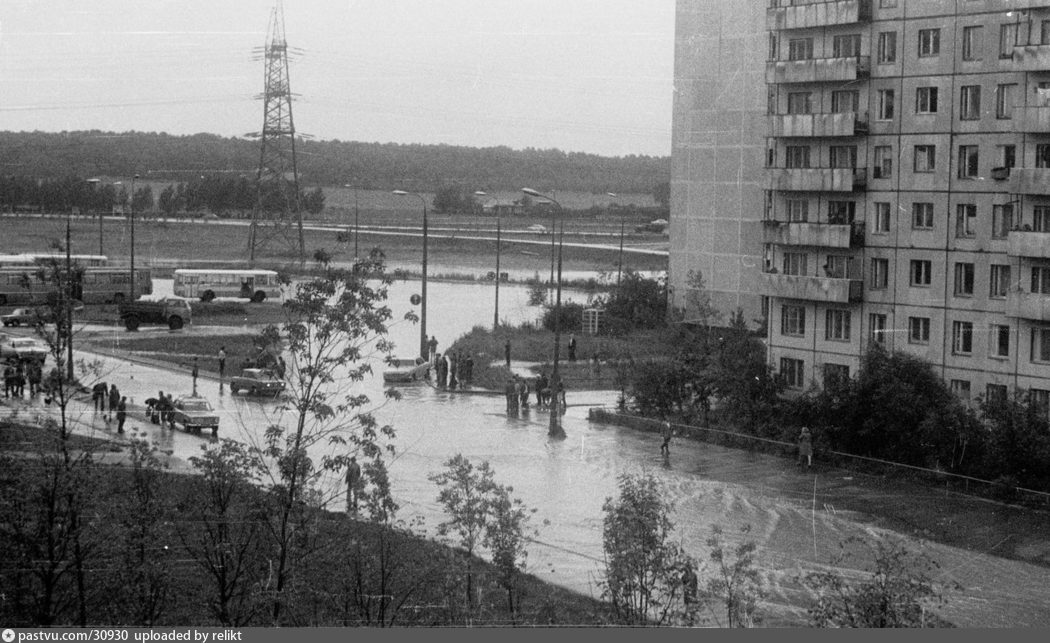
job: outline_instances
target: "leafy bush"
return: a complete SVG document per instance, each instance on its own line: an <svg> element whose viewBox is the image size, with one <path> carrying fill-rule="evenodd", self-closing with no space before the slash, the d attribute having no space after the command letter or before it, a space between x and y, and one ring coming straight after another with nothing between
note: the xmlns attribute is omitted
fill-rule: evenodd
<svg viewBox="0 0 1050 643"><path fill-rule="evenodd" d="M559 313L554 306L546 306L542 320L543 329L554 330L554 326L556 314L558 312L559 327L561 332L577 332L582 330L582 317L584 308L583 304L572 302L562 302Z"/></svg>

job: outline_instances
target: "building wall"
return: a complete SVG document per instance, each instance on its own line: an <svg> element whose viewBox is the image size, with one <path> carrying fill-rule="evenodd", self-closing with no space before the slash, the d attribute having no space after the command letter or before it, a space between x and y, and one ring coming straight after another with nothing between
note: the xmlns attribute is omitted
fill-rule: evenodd
<svg viewBox="0 0 1050 643"><path fill-rule="evenodd" d="M1013 230L1036 227L1035 208L1050 206L1050 166L1038 158L1044 144L1050 151L1050 102L1039 90L1050 87L1050 0L837 0L814 2L781 0L719 1L679 0L673 142L671 282L679 303L688 270L701 269L718 305L724 309L739 301L756 318L763 295L768 298L768 358L776 369L784 358L804 361L804 376L796 390L820 384L825 364L845 366L854 374L870 341L927 359L963 395L982 396L989 384L1050 390L1050 365L1033 350L1033 333L1050 327L1050 291L1022 311L993 286L993 271L1009 265L1009 297L1032 290L1032 268L1050 267L1050 225L1023 244L1015 244ZM839 226L839 234L788 235L781 228L800 215L810 224ZM827 267L849 261L848 278L863 280L862 296L824 278L839 278ZM806 310L802 334L785 334L784 306ZM832 212L851 212L853 231L864 235L842 248L841 219L832 219ZM857 151L852 184L833 174L850 146ZM980 106L975 118L963 114L963 88L980 88ZM921 31L939 29L939 52L920 56ZM854 130L844 131L838 108L855 91ZM919 88L937 88L937 109L919 112ZM976 176L964 176L962 146L977 148ZM808 287L758 274L762 272L800 271ZM896 33L893 60L881 59L879 45L883 33ZM836 57L848 35L858 37L859 53ZM963 266L972 266L972 293L958 292ZM912 212L931 203L933 217L928 226L918 224ZM999 326L1009 326L1009 354L999 355ZM914 261L929 269L928 283L913 283ZM968 234L959 215L972 205L978 213ZM922 169L917 159L931 145L933 167ZM997 226L999 213L1013 208L1011 225ZM1004 172L1007 146L1014 146L1014 168ZM1003 42L1004 25L1016 25L1017 37ZM916 334L918 320L928 320L928 331ZM887 150L888 173L878 161ZM876 321L885 318L885 329L877 333ZM892 113L881 109L891 96ZM733 101L720 100L732 88ZM841 336L848 319L848 339Z"/></svg>
<svg viewBox="0 0 1050 643"><path fill-rule="evenodd" d="M727 315L738 307L744 309L745 319L753 320L761 316L757 282L762 250L759 225L761 221L765 119L765 3L748 0L679 0L676 13L675 86L673 113L669 281L673 306L688 309L690 305L690 272L701 273L714 306Z"/></svg>

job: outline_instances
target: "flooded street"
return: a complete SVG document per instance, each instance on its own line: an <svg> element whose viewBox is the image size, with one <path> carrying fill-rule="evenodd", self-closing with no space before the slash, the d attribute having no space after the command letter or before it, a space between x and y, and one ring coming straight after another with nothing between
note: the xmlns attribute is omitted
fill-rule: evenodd
<svg viewBox="0 0 1050 643"><path fill-rule="evenodd" d="M676 439L666 465L659 455L659 436L587 421L587 406L614 404L614 392L570 392L564 425L568 438L557 442L547 438L547 413L534 410L514 420L505 416L503 397L439 391L425 385L404 386L402 401L383 401L380 363L374 376L360 386L378 406L376 417L396 428L396 454L390 462L391 481L402 519L421 514L431 530L443 518L436 501L437 489L428 479L455 453L490 462L500 483L513 485L515 495L537 510L532 523L540 532L529 548L528 569L543 579L595 596L602 567L602 502L616 493L616 478L623 473L654 473L676 505L677 534L690 554L705 559L711 526L721 525L732 543L746 524L759 547L759 561L769 580L767 603L763 607L768 623L800 622L803 591L796 579L803 572L826 568L839 550L839 543L851 536L870 544L897 535L928 554L942 566L939 582L957 581L963 589L949 593L943 616L962 626L1050 626L1050 567L1000 558L992 551L972 551L925 540L888 516L867 514L866 499L934 506L971 506L994 515L992 541L1024 541L1034 560L1050 563L1048 515L968 500L927 487L888 484L876 478L834 470L810 474L798 471L790 460ZM477 320L491 320L491 287L433 283L430 288L429 331L440 340L439 352ZM274 404L220 393L217 381L201 380L200 390L221 412L220 436L258 444ZM106 375L139 403L160 389L177 394L191 390L191 380L185 374L104 359ZM162 430L136 417L130 426L183 463L210 438ZM525 305L527 288L501 287L501 316L513 323L534 319L539 310ZM399 322L390 329L399 356L412 354L418 344L418 326ZM418 284L400 282L392 287L390 301L398 320L409 307L409 296ZM865 557L845 564L840 571L848 577L869 561ZM341 480L329 479L330 489L341 492ZM969 529L965 522L944 529Z"/></svg>

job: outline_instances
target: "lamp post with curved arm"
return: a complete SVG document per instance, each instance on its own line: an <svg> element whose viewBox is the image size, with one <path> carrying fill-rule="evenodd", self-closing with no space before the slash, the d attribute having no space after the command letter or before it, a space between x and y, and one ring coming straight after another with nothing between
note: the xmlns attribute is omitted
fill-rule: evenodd
<svg viewBox="0 0 1050 643"><path fill-rule="evenodd" d="M560 324L562 281L562 256L564 229L564 217L560 216L559 220L556 293L554 309L554 342L553 365L550 384L551 388L550 419L548 435L556 437L564 437L565 434L560 422L559 393L562 389L562 385L559 373L560 341L561 337ZM560 203L550 196L541 193L528 187L522 188L522 192L530 196L544 199L550 202L555 206L554 211L561 215L562 209Z"/></svg>
<svg viewBox="0 0 1050 643"><path fill-rule="evenodd" d="M135 295L135 216L134 199L135 197L135 181L140 178L140 174L135 174L132 178L131 198L129 215L130 223L130 282L129 286L130 290L129 295L131 302L138 298Z"/></svg>
<svg viewBox="0 0 1050 643"><path fill-rule="evenodd" d="M354 208L355 222L354 245L354 252L355 262L360 259L358 242L359 236L359 219L358 196L358 187L357 189L356 178L354 184L344 184L344 187L353 189L354 193Z"/></svg>
<svg viewBox="0 0 1050 643"><path fill-rule="evenodd" d="M496 239L496 255L495 278L495 292L494 307L493 330L499 327L499 295L501 260L501 220L499 214L499 208L495 207L495 214L497 222ZM483 191L475 191L473 195L483 197L488 195Z"/></svg>
<svg viewBox="0 0 1050 643"><path fill-rule="evenodd" d="M621 212L619 248L618 260L617 283L617 295L619 295L623 262L624 237L625 233L625 215ZM607 195L615 199L619 199L618 194L611 192L607 192Z"/></svg>
<svg viewBox="0 0 1050 643"><path fill-rule="evenodd" d="M420 334L420 357L429 358L429 352L427 344L427 291L428 237L428 225L427 206L425 198L418 193L401 190L393 190L392 193L396 195L411 195L419 199L423 207L422 246L422 274L421 297Z"/></svg>

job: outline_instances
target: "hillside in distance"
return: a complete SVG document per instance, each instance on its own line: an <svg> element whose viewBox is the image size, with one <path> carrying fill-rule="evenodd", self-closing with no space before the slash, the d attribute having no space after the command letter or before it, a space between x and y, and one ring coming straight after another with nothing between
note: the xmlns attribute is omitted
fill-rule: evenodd
<svg viewBox="0 0 1050 643"><path fill-rule="evenodd" d="M364 189L406 189L429 191L456 182L472 190L516 190L523 186L544 190L573 190L597 193L649 193L658 184L670 181L670 157L635 156L607 157L592 154L533 149L515 150L508 147L471 148L463 146L330 141L297 139L297 162L303 187L352 185ZM0 152L3 156L3 174L43 178L141 175L144 179L182 182L216 173L253 176L259 162L260 143L255 140L204 134L177 137L163 133L83 131L54 133L0 131Z"/></svg>

